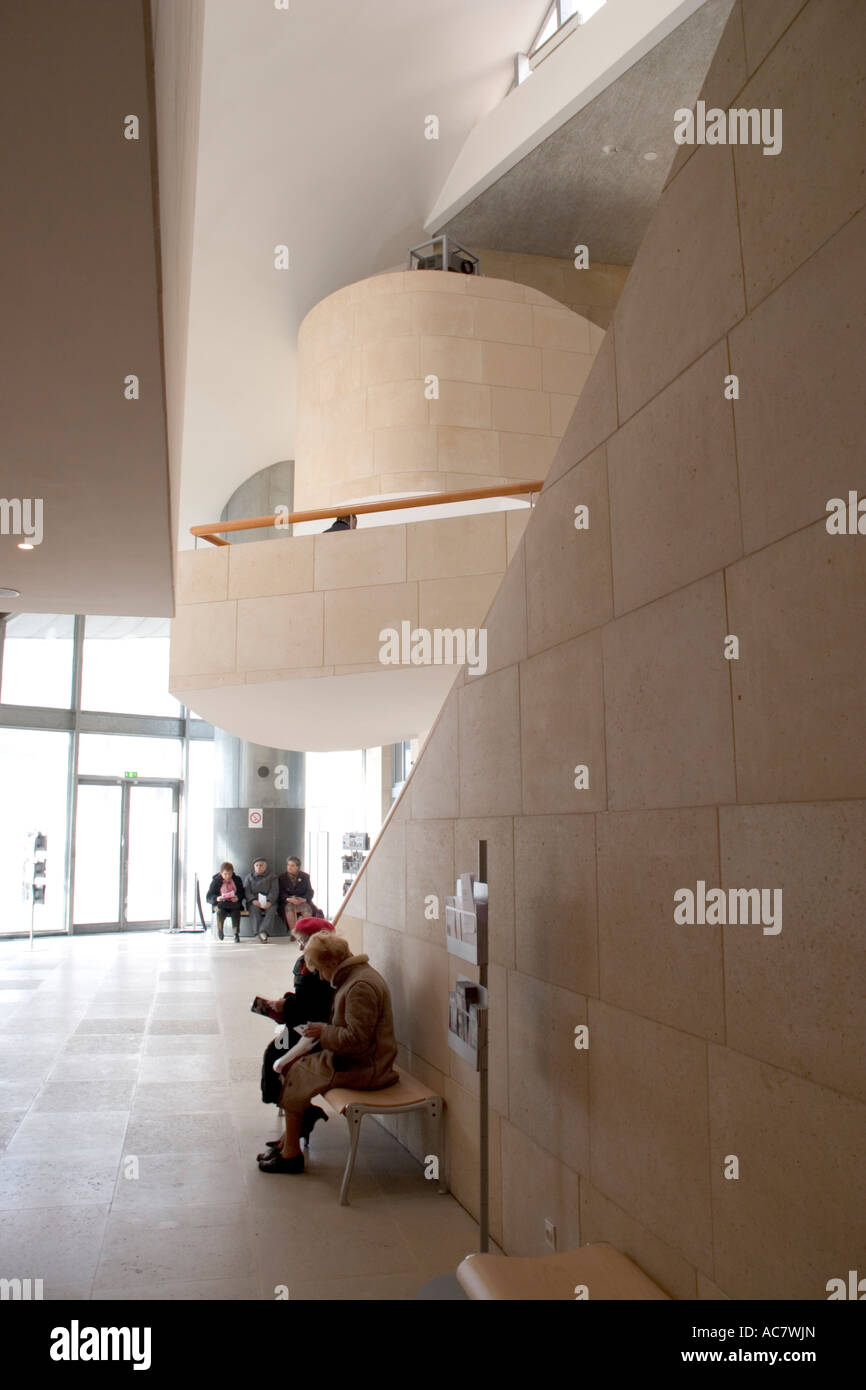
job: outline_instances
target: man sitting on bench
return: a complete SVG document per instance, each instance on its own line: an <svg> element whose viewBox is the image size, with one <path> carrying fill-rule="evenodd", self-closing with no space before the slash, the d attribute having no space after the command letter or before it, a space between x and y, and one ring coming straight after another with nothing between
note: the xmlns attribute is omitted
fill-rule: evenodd
<svg viewBox="0 0 866 1390"><path fill-rule="evenodd" d="M311 938L304 953L305 965L330 983L335 993L330 1023L308 1022L303 1035L321 1041L322 1052L298 1058L285 1070L281 1101L285 1116L285 1133L281 1150L258 1162L262 1172L302 1174L305 1165L300 1145L302 1118L313 1097L337 1086L363 1090L381 1090L400 1080L395 1067L397 1052L390 995L384 979L370 966L367 955L353 955L349 943L341 937L319 932Z"/></svg>

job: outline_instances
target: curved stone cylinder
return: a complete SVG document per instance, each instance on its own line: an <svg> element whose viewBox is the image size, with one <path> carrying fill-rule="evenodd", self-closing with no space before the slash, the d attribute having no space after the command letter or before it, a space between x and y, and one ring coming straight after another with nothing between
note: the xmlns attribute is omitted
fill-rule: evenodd
<svg viewBox="0 0 866 1390"><path fill-rule="evenodd" d="M474 488L544 478L591 366L599 334L585 318L538 291L513 281L436 271L407 271L376 276L347 286L318 303L305 318L299 331L297 421L294 507L299 510L369 501L384 497Z"/></svg>

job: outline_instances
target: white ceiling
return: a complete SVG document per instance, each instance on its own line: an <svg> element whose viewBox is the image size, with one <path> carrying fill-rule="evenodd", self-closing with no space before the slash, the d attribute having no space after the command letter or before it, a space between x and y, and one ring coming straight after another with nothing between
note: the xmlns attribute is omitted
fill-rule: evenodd
<svg viewBox="0 0 866 1390"><path fill-rule="evenodd" d="M402 262L408 247L425 239L422 226L469 130L509 91L515 53L532 41L546 7L545 0L301 0L292 0L288 12L248 0L206 0L179 526L180 547L190 545L189 526L217 518L227 498L252 472L294 454L295 348L299 323L314 304L341 286ZM290 248L291 269L273 269L273 247L281 242ZM440 140L424 139L425 116L439 116Z"/></svg>

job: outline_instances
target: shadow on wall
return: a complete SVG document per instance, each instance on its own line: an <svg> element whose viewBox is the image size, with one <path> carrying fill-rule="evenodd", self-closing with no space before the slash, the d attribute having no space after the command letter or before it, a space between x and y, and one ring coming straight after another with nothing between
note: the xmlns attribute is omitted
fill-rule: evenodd
<svg viewBox="0 0 866 1390"><path fill-rule="evenodd" d="M817 0L764 8L736 1L701 95L709 104L784 109L784 152L771 160L755 145L682 148L541 496L488 615L488 674L458 678L388 827L345 908L395 993L402 1064L447 1097L454 1194L477 1211L476 1075L446 1046L447 998L455 973L444 947L444 911L428 920L424 899L452 893L455 873L473 866L477 838L488 839L490 868L492 1233L511 1254L544 1254L543 1219L556 1221L560 1247L607 1239L626 1251L674 1298L825 1299L828 1281L866 1263L863 1234L850 1207L864 1164L863 1008L856 989L866 889L866 734L862 717L866 685L866 540L827 532L827 502L862 486L864 325L850 307L864 286L863 105L858 95L866 32L857 0ZM716 888L745 907L737 919L675 920L675 895L688 888L698 902ZM748 907L748 890L781 890L781 929L771 934ZM432 1138L403 1123L398 1136L421 1156ZM574 1049L574 1028L589 1023L589 1049ZM589 528L574 530L575 507L588 506Z"/></svg>
<svg viewBox="0 0 866 1390"><path fill-rule="evenodd" d="M275 515L278 506L293 510L294 484L294 460L283 460L268 466L251 475L234 492L220 514L220 521L230 521ZM283 539L291 536L293 528L288 524L255 530L233 532L230 538L232 545L256 541Z"/></svg>

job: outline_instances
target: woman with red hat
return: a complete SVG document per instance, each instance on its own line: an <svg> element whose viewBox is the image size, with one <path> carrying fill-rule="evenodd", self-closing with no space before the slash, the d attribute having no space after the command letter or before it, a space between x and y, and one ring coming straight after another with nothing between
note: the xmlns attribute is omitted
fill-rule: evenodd
<svg viewBox="0 0 866 1390"><path fill-rule="evenodd" d="M300 948L300 954L293 968L294 989L284 995L282 999L269 1001L274 1016L285 1025L284 1033L273 1040L264 1053L261 1080L262 1103L279 1105L284 1077L274 1072L273 1063L299 1040L292 1032L293 1028L309 1022L328 1022L335 995L330 984L314 971L307 969L304 959L304 950L312 936L320 932L333 933L335 929L330 922L322 918L306 917L298 919L290 933ZM319 1108L311 1107L310 1121L303 1131L307 1140L316 1118L327 1118ZM268 1149L276 1151L281 1141L268 1141ZM259 1157L270 1157L269 1153Z"/></svg>

